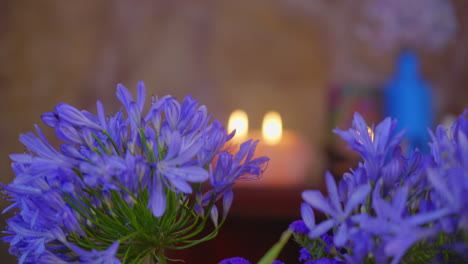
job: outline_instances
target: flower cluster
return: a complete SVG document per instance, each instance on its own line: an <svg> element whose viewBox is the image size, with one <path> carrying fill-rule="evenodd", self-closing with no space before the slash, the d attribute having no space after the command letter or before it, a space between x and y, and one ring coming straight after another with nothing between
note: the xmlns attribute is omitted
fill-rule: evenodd
<svg viewBox="0 0 468 264"><path fill-rule="evenodd" d="M251 264L251 262L241 257L235 257L227 259L226 259L218 263L221 264ZM276 260L270 263L272 264L284 264L283 262Z"/></svg>
<svg viewBox="0 0 468 264"><path fill-rule="evenodd" d="M302 221L295 223L291 226L297 240L303 247L300 260L309 263L388 263L427 263L431 261L460 263L468 259L468 170L468 110L465 110L448 131L440 125L432 135L431 153L423 156L417 148L404 157L400 144L403 135L395 133L396 121L388 118L375 127L369 128L360 114L355 114L352 126L349 130L333 130L349 143L350 147L361 155L363 160L354 170L344 174L338 183L330 173L325 174L328 198L317 190L305 190L302 195L305 202L301 206ZM317 224L313 208L325 215L326 219Z"/></svg>
<svg viewBox="0 0 468 264"><path fill-rule="evenodd" d="M173 97L153 98L148 111L144 113L146 92L144 84L139 82L136 100L124 86L118 84L116 96L125 107L112 116L106 116L102 103L97 101L97 116L64 103L57 105L53 111L42 115L43 122L55 130L55 135L63 142L58 149L48 142L40 128L36 126L37 134L29 133L20 135L20 140L27 149L27 153L11 155L13 169L16 177L10 184L2 186L9 199L14 203L4 211L16 210L15 215L7 221L7 235L1 239L10 243L10 253L17 256L19 263L141 263L147 258L157 263L166 263L163 250L187 248L214 237L225 219L233 200L232 188L237 180L256 179L261 173L267 157L253 158L257 142L250 140L240 145L236 153L227 151L226 144L235 133L228 134L218 120L212 121L205 106L199 106L197 101L188 96L180 103ZM214 222L214 230L206 233L205 224L209 218ZM222 203L222 212L217 210Z"/></svg>

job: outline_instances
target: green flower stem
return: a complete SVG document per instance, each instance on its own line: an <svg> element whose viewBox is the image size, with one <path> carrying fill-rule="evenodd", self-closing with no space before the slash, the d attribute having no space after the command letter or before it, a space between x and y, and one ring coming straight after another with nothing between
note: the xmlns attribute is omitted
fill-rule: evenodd
<svg viewBox="0 0 468 264"><path fill-rule="evenodd" d="M224 223L226 219L227 218L223 218L219 225L212 231L207 235L199 239L195 240L188 240L184 241L185 245L177 246L169 246L168 248L170 249L179 250L188 248L207 241L212 239L217 236L219 230Z"/></svg>
<svg viewBox="0 0 468 264"><path fill-rule="evenodd" d="M102 141L100 140L98 136L93 133L92 136L96 141L102 149L106 154L111 155L112 153L112 151L106 148L106 147ZM97 149L96 149L96 150L100 151ZM101 153L100 153L101 155L103 154Z"/></svg>
<svg viewBox="0 0 468 264"><path fill-rule="evenodd" d="M120 157L120 152L118 147L117 146L115 142L108 132L105 130L101 131L105 134L112 144L118 156L119 155Z"/></svg>
<svg viewBox="0 0 468 264"><path fill-rule="evenodd" d="M164 255L164 251L162 250L156 250L153 255L153 261L155 261L155 264L167 264L167 261L165 256Z"/></svg>
<svg viewBox="0 0 468 264"><path fill-rule="evenodd" d="M288 241L292 234L291 232L287 231L285 231L281 236L279 241L263 256L257 264L269 264L276 260L281 251L285 245Z"/></svg>
<svg viewBox="0 0 468 264"><path fill-rule="evenodd" d="M186 229L187 231L191 231L190 233L182 237L180 237L171 241L173 243L178 243L191 238L197 235L204 230L205 225L210 216L206 215L203 219L201 223L197 226L195 230L192 231L190 226L190 229ZM210 204L208 207L208 211L211 210L212 207L214 203L210 203Z"/></svg>
<svg viewBox="0 0 468 264"><path fill-rule="evenodd" d="M142 149L144 153L146 152L148 160L148 162L153 163L157 160L156 159L155 154L153 149L149 147L145 134L143 129L139 129L140 138L142 145Z"/></svg>

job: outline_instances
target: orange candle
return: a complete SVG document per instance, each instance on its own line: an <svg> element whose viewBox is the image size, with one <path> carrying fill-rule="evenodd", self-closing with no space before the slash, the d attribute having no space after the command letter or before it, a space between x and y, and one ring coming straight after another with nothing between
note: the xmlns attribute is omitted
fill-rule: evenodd
<svg viewBox="0 0 468 264"><path fill-rule="evenodd" d="M241 186L275 187L288 187L300 185L305 183L307 179L307 174L309 170L309 164L311 156L310 149L306 139L299 133L295 131L283 129L281 117L278 112L268 112L264 118L262 126L262 131L254 130L256 131L247 132L248 138L259 139L260 141L257 147L255 156L266 156L270 158L267 168L261 178L257 181L239 182Z"/></svg>

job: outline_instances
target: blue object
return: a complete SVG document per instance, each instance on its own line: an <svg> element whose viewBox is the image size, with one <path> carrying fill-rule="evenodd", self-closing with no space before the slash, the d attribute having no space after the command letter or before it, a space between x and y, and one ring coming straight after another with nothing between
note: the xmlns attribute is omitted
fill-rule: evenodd
<svg viewBox="0 0 468 264"><path fill-rule="evenodd" d="M427 129L431 128L433 120L432 105L433 107L431 90L427 82L424 81L420 73L418 57L413 52L406 50L401 53L398 60L395 76L389 82L385 88L385 114L398 120L397 132L401 131L402 129L406 129L405 138L407 145L407 149L412 149L417 148L425 153L429 151L429 134Z"/></svg>

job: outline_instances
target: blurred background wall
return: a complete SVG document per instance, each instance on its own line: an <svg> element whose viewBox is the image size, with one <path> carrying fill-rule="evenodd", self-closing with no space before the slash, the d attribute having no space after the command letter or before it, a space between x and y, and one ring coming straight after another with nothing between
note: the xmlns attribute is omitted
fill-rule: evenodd
<svg viewBox="0 0 468 264"><path fill-rule="evenodd" d="M366 0L273 0L237 1L219 0L173 1L157 0L45 1L1 0L0 8L0 182L7 183L13 178L8 155L24 151L18 140L18 134L33 130L33 124L40 124L40 114L52 110L57 103L64 102L95 112L96 99L102 100L109 114L120 107L114 95L116 83L122 83L134 91L138 80L145 81L149 94L160 95L171 94L181 99L187 94L191 94L225 124L231 111L240 107L249 114L251 127L259 129L265 111L276 110L282 114L285 127L299 132L308 140L312 154L310 158L310 177L319 182L325 169L331 164L327 145L330 129L337 123L330 117L330 91L338 87L342 89L363 89L366 93L379 95L384 84L393 74L397 55L404 48L412 48L420 58L423 76L430 84L435 100L433 106L436 120L440 121L449 114L459 114L468 104L468 2L463 0L443 1L448 2L453 11L453 21L440 20L434 12L439 1L429 1L435 8L419 14L423 21L434 19L449 26L428 33L417 31L405 33L415 37L415 41L400 41L393 35L406 26L392 26L389 35L376 35L385 25L380 25L379 11L387 15L390 22L397 13L395 6L387 5L388 9L366 9L377 1ZM14 263L14 259L7 256L8 245L2 243L0 259L4 263ZM381 117L377 103L368 113L376 123ZM412 0L415 5L427 2ZM1 199L1 208L8 203ZM45 130L51 138L53 131Z"/></svg>

